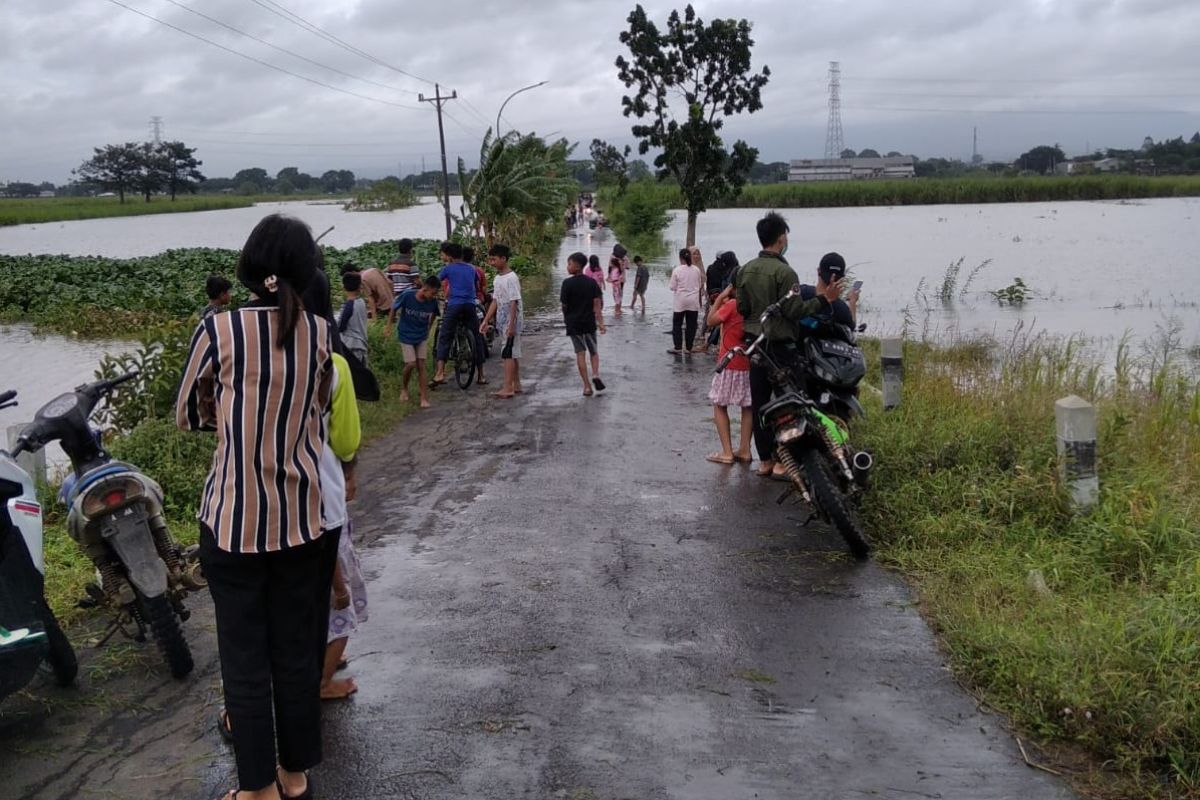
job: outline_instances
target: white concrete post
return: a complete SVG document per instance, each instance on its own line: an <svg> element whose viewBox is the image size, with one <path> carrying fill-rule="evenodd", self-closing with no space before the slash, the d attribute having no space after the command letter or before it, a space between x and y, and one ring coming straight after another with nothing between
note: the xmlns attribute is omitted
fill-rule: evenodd
<svg viewBox="0 0 1200 800"><path fill-rule="evenodd" d="M45 483L47 480L46 451L43 449L35 453L24 452L17 456L17 464L32 477L35 483ZM7 427L7 446L10 451L16 445L18 436L28 423L23 424L11 425Z"/></svg>
<svg viewBox="0 0 1200 800"><path fill-rule="evenodd" d="M1076 510L1085 511L1094 506L1098 499L1099 487L1096 458L1096 418L1094 406L1083 398L1074 395L1055 401L1055 414L1057 437L1057 448L1060 478L1067 487Z"/></svg>
<svg viewBox="0 0 1200 800"><path fill-rule="evenodd" d="M901 339L892 338L881 340L882 360L882 384L883 406L886 411L900 406L903 373L902 360L903 344Z"/></svg>

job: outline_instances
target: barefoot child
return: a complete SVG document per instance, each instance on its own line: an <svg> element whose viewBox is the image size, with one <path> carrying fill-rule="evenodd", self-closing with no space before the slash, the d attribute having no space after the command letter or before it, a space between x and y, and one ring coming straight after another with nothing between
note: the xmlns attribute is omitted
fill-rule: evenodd
<svg viewBox="0 0 1200 800"><path fill-rule="evenodd" d="M633 261L635 268L635 278L630 309L633 310L639 298L641 299L642 309L643 315L645 312L645 293L648 287L649 275L649 271L640 255L635 255Z"/></svg>
<svg viewBox="0 0 1200 800"><path fill-rule="evenodd" d="M428 385L426 378L427 342L434 318L439 315L437 299L440 283L436 277L430 276L419 283L419 288L403 291L394 301L388 322L395 325L397 337L401 347L404 363L400 400L406 403L409 399L408 385L413 372L417 371L420 408L429 408Z"/></svg>
<svg viewBox="0 0 1200 800"><path fill-rule="evenodd" d="M721 447L719 452L710 453L706 458L711 462L728 465L737 462L749 463L751 459L750 450L753 422L749 375L749 361L743 354L733 358L724 371L713 376L709 397L714 406L714 418ZM741 343L744 334L743 319L738 310L732 287L728 287L715 299L707 319L709 327L721 326L719 358L723 358L728 351ZM739 408L741 416L739 447L735 454L732 446L729 407Z"/></svg>

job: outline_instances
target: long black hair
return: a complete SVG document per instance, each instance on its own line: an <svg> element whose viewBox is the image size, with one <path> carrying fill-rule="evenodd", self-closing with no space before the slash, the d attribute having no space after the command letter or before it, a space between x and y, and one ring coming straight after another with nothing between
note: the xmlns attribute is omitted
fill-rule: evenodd
<svg viewBox="0 0 1200 800"><path fill-rule="evenodd" d="M317 250L309 227L299 219L278 214L272 214L262 219L254 228L243 247L238 261L237 274L238 280L264 302L277 304L279 311L279 329L275 345L282 348L292 337L304 306L301 295L311 284L317 269Z"/></svg>
<svg viewBox="0 0 1200 800"><path fill-rule="evenodd" d="M692 265L692 255L690 249L684 248L679 251L679 258L681 263L687 265Z"/></svg>

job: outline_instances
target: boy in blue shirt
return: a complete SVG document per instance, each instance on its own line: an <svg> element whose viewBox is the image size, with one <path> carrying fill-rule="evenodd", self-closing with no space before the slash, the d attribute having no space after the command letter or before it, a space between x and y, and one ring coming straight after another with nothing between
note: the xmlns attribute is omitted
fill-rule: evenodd
<svg viewBox="0 0 1200 800"><path fill-rule="evenodd" d="M405 363L402 374L402 387L399 400L406 403L410 398L408 391L409 381L414 370L418 373L420 408L430 408L426 378L427 342L433 321L439 314L437 296L441 284L435 276L427 276L418 288L405 290L394 299L388 322L394 325Z"/></svg>
<svg viewBox="0 0 1200 800"><path fill-rule="evenodd" d="M435 387L446 382L445 367L456 330L461 323L474 334L476 366L478 371L477 382L481 385L487 384L483 372L483 341L478 331L480 322L476 310L476 269L463 261L463 246L452 242L443 242L439 253L445 265L437 277L442 281L446 296L445 314L438 337L436 370L431 385Z"/></svg>

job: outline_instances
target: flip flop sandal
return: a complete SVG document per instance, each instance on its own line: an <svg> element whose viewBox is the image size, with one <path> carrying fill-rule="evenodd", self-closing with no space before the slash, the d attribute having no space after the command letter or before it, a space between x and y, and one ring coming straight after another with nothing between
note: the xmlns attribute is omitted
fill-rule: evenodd
<svg viewBox="0 0 1200 800"><path fill-rule="evenodd" d="M592 382L597 392L604 391L606 386L602 380L598 377L593 377Z"/></svg>
<svg viewBox="0 0 1200 800"><path fill-rule="evenodd" d="M748 464L752 462L752 457L742 457L735 454L734 459L735 462Z"/></svg>
<svg viewBox="0 0 1200 800"><path fill-rule="evenodd" d="M585 389L583 392L583 396L588 397L589 397L593 396L594 392L590 389Z"/></svg>
<svg viewBox="0 0 1200 800"><path fill-rule="evenodd" d="M737 459L731 458L727 459L722 455L715 453L707 454L705 458L708 462L724 465L733 465Z"/></svg>
<svg viewBox="0 0 1200 800"><path fill-rule="evenodd" d="M279 796L284 800L312 800L313 796L313 784L310 772L307 770L303 771L306 777L306 788L300 795L290 795L286 794L283 785L278 776L282 767L277 767L276 785Z"/></svg>

